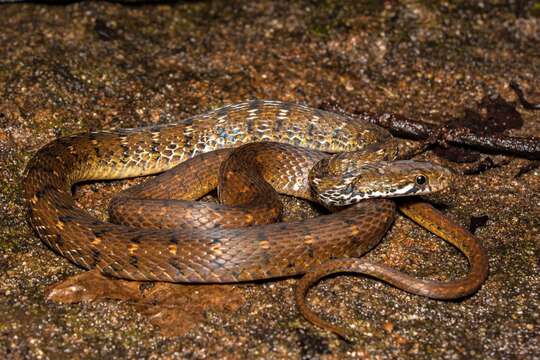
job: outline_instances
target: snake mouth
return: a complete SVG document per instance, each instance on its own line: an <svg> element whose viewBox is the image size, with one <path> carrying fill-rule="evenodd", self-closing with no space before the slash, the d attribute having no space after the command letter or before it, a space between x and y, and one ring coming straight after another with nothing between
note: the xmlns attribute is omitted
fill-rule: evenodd
<svg viewBox="0 0 540 360"><path fill-rule="evenodd" d="M412 196L431 194L446 189L450 184L454 174L447 168L431 163L406 160L405 161L381 162L360 167L357 171L346 173L339 178L335 176L330 179L314 179L312 184L318 197L323 204L331 206L344 206L353 204L366 199Z"/></svg>

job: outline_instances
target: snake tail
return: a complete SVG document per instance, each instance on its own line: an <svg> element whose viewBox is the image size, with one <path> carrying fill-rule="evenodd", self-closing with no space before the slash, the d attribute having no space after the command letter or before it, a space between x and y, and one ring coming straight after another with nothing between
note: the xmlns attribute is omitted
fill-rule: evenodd
<svg viewBox="0 0 540 360"><path fill-rule="evenodd" d="M470 267L468 274L461 279L446 282L426 279L419 279L382 264L358 258L337 259L329 261L311 270L298 283L295 292L295 299L299 310L306 319L324 329L333 332L347 340L356 337L352 331L335 325L321 318L306 304L305 299L309 289L323 278L336 273L351 273L367 275L385 282L410 293L440 300L448 300L461 298L472 294L479 289L487 277L488 273L488 261L486 253L482 246L473 235L435 209L429 203L414 201L405 201L400 203L400 210L421 226L455 246L467 257Z"/></svg>

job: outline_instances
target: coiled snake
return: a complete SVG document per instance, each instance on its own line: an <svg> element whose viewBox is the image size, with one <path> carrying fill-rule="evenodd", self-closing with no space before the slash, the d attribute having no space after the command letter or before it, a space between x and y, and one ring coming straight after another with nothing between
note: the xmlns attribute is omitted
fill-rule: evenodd
<svg viewBox="0 0 540 360"><path fill-rule="evenodd" d="M415 279L384 266L357 259L340 259L361 255L377 244L393 221L395 206L389 199L367 199L372 197L420 194L439 190L447 185L450 172L439 166L409 161L392 162L398 155L394 141L385 130L356 119L298 105L272 101L250 101L225 107L172 124L145 128L95 132L58 139L40 149L28 164L25 191L31 224L45 243L61 255L85 269L98 268L104 275L133 280L202 283L240 282L301 274L315 268L298 284L297 299L300 309L310 320L333 331L343 334L341 330L317 318L304 304L304 296L310 285L330 272L354 270L372 275L407 291L437 298L456 298L477 290L487 276L487 260L484 252L473 236L452 223L440 224L427 205L408 205L408 211L424 220L424 225L454 244L468 257L472 269L464 279L444 283ZM179 165L174 172L166 172L145 185L131 189L112 202L111 217L124 224L113 224L95 219L75 204L71 191L72 185L82 181L125 178L158 173ZM335 213L296 223L266 223L279 217L280 206L269 183L280 192L313 200L332 207L357 203ZM194 203L185 200L197 199L219 183L219 195L223 205ZM263 142L247 145L236 151L229 149L253 142ZM219 179L217 169L225 158Z"/></svg>

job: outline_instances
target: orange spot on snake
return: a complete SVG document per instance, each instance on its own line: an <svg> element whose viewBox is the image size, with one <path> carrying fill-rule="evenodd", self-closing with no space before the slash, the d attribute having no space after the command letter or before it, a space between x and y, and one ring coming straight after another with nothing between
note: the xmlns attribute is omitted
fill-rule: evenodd
<svg viewBox="0 0 540 360"><path fill-rule="evenodd" d="M136 244L130 243L132 244L129 244L128 248L129 254L133 256L138 249L139 246Z"/></svg>
<svg viewBox="0 0 540 360"><path fill-rule="evenodd" d="M313 244L314 240L315 240L313 236L311 235L306 235L304 239L304 243L307 244Z"/></svg>

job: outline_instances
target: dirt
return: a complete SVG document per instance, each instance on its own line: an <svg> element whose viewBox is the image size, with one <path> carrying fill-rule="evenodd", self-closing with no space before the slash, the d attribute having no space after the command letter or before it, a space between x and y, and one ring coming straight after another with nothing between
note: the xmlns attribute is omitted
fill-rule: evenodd
<svg viewBox="0 0 540 360"><path fill-rule="evenodd" d="M39 147L59 136L92 130L168 123L226 104L254 98L291 101L342 113L393 112L434 123L465 116L468 108L481 113L483 98L502 99L515 106L524 124L506 132L515 136L540 137L540 112L520 107L508 81L517 80L532 101L540 99L540 3L536 1L448 1L435 4L427 1L304 1L285 2L263 1L212 1L160 2L149 5L100 2L79 2L59 4L0 4L0 275L0 358L329 358L413 358L540 359L540 242L540 170L528 160L508 156L488 155L498 166L458 178L452 190L433 198L449 216L468 228L472 222L490 257L490 276L479 292L464 300L444 302L411 295L375 281L351 276L338 276L324 281L310 293L310 305L333 322L353 328L361 335L353 345L304 321L295 308L293 298L294 279L243 284L230 290L231 306L222 306L218 297L201 297L201 303L217 301L217 307L184 307L196 320L183 334L165 332L169 315L162 315L162 323L151 322L154 314L129 301L115 299L64 305L47 299L49 286L83 271L45 247L27 224L21 190L26 162ZM454 279L467 272L467 264L457 251L400 215L382 244L367 256L423 278ZM103 215L109 196L127 184L89 184L77 190L79 202L93 213ZM314 213L304 204L289 199L291 217ZM456 168L464 167L429 152L423 157ZM189 294L192 304L199 299Z"/></svg>

